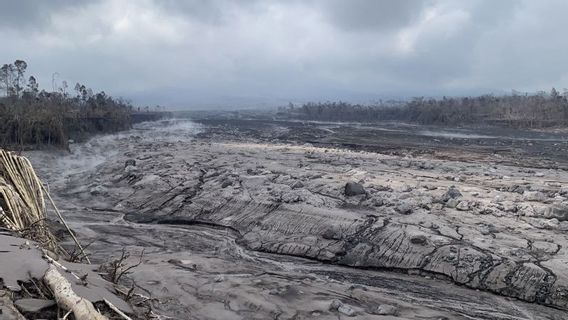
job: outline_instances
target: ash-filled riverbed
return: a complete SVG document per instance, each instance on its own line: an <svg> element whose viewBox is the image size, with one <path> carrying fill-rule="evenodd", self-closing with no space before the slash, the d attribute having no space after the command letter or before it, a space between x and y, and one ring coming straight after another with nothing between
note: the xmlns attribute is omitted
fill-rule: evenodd
<svg viewBox="0 0 568 320"><path fill-rule="evenodd" d="M555 165L536 165L538 154L515 166L517 151L500 155L492 162L493 154L469 148L467 153L441 146L440 153L418 152L420 139L434 135L425 128L417 139L389 140L389 151L398 143L398 152L378 153L360 146L370 139L378 146L378 140L365 134L356 149L337 142L336 132L346 130L344 126L300 130L286 122L263 129L249 123L232 121L198 124L184 119L141 124L134 129L120 134L97 137L85 143L71 145L71 154L40 151L28 155L81 241L88 244L93 261L101 263L125 249L131 253L130 261L136 264L143 250L142 263L123 281L135 284L136 291L150 298L155 313L177 319L397 319L566 319L568 315L568 254L566 250L568 175L556 158L546 161ZM565 142L543 140L546 146L562 148ZM471 139L500 139L476 134Z"/></svg>

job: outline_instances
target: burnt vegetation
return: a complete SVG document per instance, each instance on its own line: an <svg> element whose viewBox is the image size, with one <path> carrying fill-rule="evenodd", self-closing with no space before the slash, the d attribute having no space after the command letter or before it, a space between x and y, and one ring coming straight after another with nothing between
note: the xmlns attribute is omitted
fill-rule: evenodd
<svg viewBox="0 0 568 320"><path fill-rule="evenodd" d="M561 94L553 88L550 93L544 92L533 94L515 94L504 96L485 95L476 97L455 97L438 99L430 98L415 98L409 101L390 101L382 102L371 105L351 104L344 102L307 103L298 108L291 103L286 107L280 108L279 115L298 119L326 121L347 121L366 122L387 121L391 120L412 122L429 125L465 125L488 124L522 128L538 128L564 126L568 125L568 93Z"/></svg>
<svg viewBox="0 0 568 320"><path fill-rule="evenodd" d="M122 99L116 99L102 92L95 93L84 85L77 83L71 91L64 80L59 88L54 88L54 92L40 91L38 83L34 76L26 76L27 63L22 60L17 60L11 64L4 64L0 69L0 115L0 147L5 148L20 149L42 145L52 145L60 147L66 147L70 139L81 139L93 134L118 131L130 128L131 124L130 114L132 109L131 103Z"/></svg>

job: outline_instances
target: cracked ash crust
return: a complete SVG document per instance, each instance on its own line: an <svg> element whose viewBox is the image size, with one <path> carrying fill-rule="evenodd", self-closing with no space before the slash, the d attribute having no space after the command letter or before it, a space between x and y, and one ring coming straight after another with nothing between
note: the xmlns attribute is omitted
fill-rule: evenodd
<svg viewBox="0 0 568 320"><path fill-rule="evenodd" d="M393 271L451 280L456 284L561 309L568 309L568 254L566 250L568 223L568 172L557 169L535 169L494 163L442 160L429 157L400 156L298 145L270 144L244 136L211 137L204 133L196 140L175 142L137 142L136 136L126 137L122 144L126 150L88 174L79 174L71 178L63 193L99 205L104 200L110 209L126 213L126 220L142 223L206 225L229 229L239 236L238 243L256 251L302 257L329 263L359 268ZM348 183L360 184L365 193L355 194L345 191Z"/></svg>

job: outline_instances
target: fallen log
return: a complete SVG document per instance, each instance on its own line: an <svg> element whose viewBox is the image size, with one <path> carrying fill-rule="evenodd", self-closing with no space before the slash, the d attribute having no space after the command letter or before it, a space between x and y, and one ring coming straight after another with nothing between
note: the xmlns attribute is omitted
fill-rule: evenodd
<svg viewBox="0 0 568 320"><path fill-rule="evenodd" d="M77 295L72 289L71 284L66 278L62 276L54 265L50 265L44 277L44 281L52 291L56 301L59 306L66 310L72 311L73 314L77 320L108 320L108 318L97 311L91 302Z"/></svg>

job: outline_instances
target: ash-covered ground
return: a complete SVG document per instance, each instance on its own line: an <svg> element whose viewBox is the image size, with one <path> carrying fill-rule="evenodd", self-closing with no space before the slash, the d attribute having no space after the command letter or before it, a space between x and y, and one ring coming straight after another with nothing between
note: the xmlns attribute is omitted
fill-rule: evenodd
<svg viewBox="0 0 568 320"><path fill-rule="evenodd" d="M143 250L142 264L124 282L133 281L137 292L150 297L154 312L177 319L430 319L566 319L568 315L568 201L567 142L565 134L491 129L453 129L428 128L392 123L370 125L224 119L183 120L172 120L143 124L128 132L95 138L85 143L73 145L71 154L35 152L29 156L82 242L90 244L93 260L103 262L126 247L134 264Z"/></svg>

